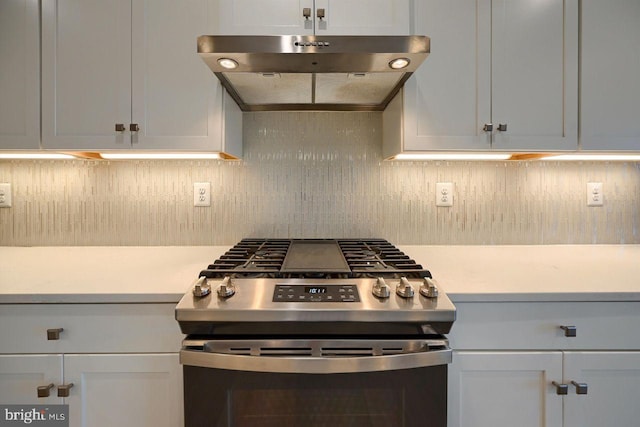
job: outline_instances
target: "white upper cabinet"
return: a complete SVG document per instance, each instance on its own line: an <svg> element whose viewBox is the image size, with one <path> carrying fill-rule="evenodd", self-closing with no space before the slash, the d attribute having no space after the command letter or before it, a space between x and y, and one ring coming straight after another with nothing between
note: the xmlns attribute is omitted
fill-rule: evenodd
<svg viewBox="0 0 640 427"><path fill-rule="evenodd" d="M491 12L491 120L494 126L493 148L499 150L529 150L533 151L556 150L576 150L578 140L578 0L561 0L493 0ZM499 124L507 124L506 132L495 131Z"/></svg>
<svg viewBox="0 0 640 427"><path fill-rule="evenodd" d="M166 0L44 0L42 4L42 47L43 69L42 75L43 147L51 149L86 150L133 149L225 151L237 156L241 155L241 128L227 130L233 142L224 135L223 89L196 53L196 38L210 29L210 10L208 0L191 0L185 3ZM234 105L227 105L239 118L241 113L233 111Z"/></svg>
<svg viewBox="0 0 640 427"><path fill-rule="evenodd" d="M578 77L578 0L559 1L519 0L478 0L474 2L463 0L423 0L414 4L415 33L431 37L431 54L404 87L404 98L394 102L402 114L391 111L391 115L402 117L402 123L393 125L393 119L385 118L386 126L401 126L403 138L397 138L400 133L385 130L385 134L396 138L385 140L385 157L405 151L456 150L542 151L549 150L573 150L577 149Z"/></svg>
<svg viewBox="0 0 640 427"><path fill-rule="evenodd" d="M239 0L216 0L218 10L217 29L216 34L227 35L374 35L408 35L410 31L410 0Z"/></svg>
<svg viewBox="0 0 640 427"><path fill-rule="evenodd" d="M38 149L40 142L40 73L39 18L37 0L1 0L0 5L0 149Z"/></svg>
<svg viewBox="0 0 640 427"><path fill-rule="evenodd" d="M581 145L583 150L640 150L640 0L614 0L605 2L596 0L583 0L581 8L582 27L581 33Z"/></svg>

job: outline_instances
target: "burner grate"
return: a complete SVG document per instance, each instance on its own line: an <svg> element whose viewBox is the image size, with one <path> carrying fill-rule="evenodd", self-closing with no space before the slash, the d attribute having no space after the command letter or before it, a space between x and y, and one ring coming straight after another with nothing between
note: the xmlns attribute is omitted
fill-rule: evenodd
<svg viewBox="0 0 640 427"><path fill-rule="evenodd" d="M248 238L241 241L222 255L199 274L208 278L221 278L227 276L238 278L262 277L273 278L363 278L371 277L398 278L402 276L410 278L432 277L430 272L417 263L389 242L383 239L336 239L351 273L329 273L321 271L309 271L290 273L282 272L282 266L292 242L306 239L260 239Z"/></svg>

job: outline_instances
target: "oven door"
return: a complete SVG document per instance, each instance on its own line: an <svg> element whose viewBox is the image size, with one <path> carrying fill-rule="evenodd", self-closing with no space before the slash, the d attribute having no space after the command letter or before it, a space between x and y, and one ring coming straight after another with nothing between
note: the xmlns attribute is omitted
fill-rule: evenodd
<svg viewBox="0 0 640 427"><path fill-rule="evenodd" d="M185 426L248 427L299 427L341 426L360 427L446 427L447 365L451 360L451 351L444 340L414 340L277 340L255 341L238 340L205 342L201 345L186 345L181 352L181 362L184 366Z"/></svg>

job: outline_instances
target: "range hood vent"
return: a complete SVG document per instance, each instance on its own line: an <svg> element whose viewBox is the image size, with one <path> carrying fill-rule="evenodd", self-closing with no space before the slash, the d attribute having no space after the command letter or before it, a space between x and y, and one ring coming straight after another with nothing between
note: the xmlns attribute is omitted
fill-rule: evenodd
<svg viewBox="0 0 640 427"><path fill-rule="evenodd" d="M198 53L218 78L243 111L314 110L341 111L383 111L411 75L426 58L430 50L430 39L424 36L205 36L198 37Z"/></svg>

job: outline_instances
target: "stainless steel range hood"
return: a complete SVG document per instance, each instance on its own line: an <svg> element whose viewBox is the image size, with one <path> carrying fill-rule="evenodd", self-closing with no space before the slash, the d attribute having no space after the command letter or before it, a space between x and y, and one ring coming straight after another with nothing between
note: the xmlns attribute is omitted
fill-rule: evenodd
<svg viewBox="0 0 640 427"><path fill-rule="evenodd" d="M304 110L352 111L382 111L427 56L430 50L430 39L425 36L206 36L198 37L198 53L219 79L243 111Z"/></svg>

